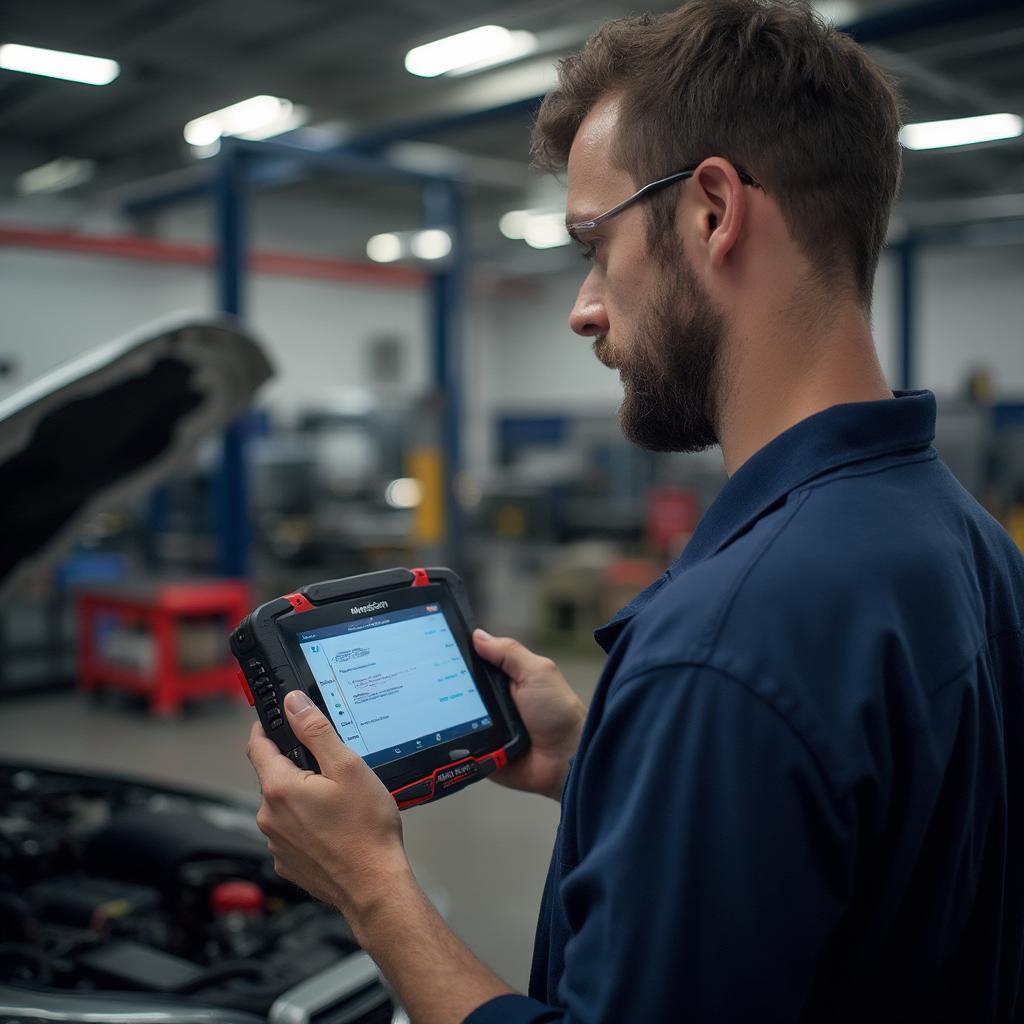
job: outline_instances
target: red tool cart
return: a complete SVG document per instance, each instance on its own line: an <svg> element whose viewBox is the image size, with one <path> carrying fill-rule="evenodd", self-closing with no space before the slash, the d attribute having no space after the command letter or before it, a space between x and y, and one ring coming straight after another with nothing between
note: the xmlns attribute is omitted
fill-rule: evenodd
<svg viewBox="0 0 1024 1024"><path fill-rule="evenodd" d="M86 692L105 687L148 696L152 713L167 716L178 712L183 701L223 693L238 698L237 668L228 649L227 634L251 609L248 585L234 580L197 580L185 582L126 583L84 588L77 593L79 688Z"/></svg>

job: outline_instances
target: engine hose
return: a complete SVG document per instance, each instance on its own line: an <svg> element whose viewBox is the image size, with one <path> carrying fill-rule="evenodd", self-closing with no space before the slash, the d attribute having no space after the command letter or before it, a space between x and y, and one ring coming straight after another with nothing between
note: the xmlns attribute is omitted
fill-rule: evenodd
<svg viewBox="0 0 1024 1024"><path fill-rule="evenodd" d="M217 983L236 978L245 977L254 978L264 981L268 980L266 969L254 961L248 960L235 960L222 963L210 968L178 989L177 993L192 993Z"/></svg>
<svg viewBox="0 0 1024 1024"><path fill-rule="evenodd" d="M18 943L8 943L0 943L0 965L9 960L32 964L36 969L36 974L32 976L32 980L48 986L52 981L52 970L46 957L37 950L30 946Z"/></svg>

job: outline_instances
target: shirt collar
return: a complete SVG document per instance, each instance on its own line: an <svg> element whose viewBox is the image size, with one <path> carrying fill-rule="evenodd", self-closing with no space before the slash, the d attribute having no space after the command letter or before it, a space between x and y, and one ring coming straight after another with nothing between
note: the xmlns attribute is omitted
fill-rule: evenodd
<svg viewBox="0 0 1024 1024"><path fill-rule="evenodd" d="M616 614L609 622L595 631L595 639L607 652L629 620L673 577L713 555L802 484L838 468L866 460L923 449L934 441L936 404L931 391L895 391L894 399L836 405L809 417L780 434L750 457L731 477L703 517L679 558L663 575Z"/></svg>

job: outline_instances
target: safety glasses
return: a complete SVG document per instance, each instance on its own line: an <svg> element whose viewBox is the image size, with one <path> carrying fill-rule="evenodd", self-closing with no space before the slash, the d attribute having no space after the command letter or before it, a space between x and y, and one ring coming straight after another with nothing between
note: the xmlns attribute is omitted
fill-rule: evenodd
<svg viewBox="0 0 1024 1024"><path fill-rule="evenodd" d="M629 197L606 212L592 219L573 223L566 225L568 233L575 238L580 233L589 232L621 213L635 203L664 188L693 176L697 168L690 168L674 173L645 185ZM763 189L763 186L747 173L737 168L738 177L744 185Z"/></svg>

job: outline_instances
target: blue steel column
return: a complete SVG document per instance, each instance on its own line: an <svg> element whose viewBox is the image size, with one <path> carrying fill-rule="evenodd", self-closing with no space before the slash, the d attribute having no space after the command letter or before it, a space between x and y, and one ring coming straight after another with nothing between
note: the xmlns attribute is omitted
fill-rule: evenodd
<svg viewBox="0 0 1024 1024"><path fill-rule="evenodd" d="M917 245L913 237L908 236L896 248L898 262L899 304L898 310L899 324L899 364L898 368L899 388L908 389L913 387L916 369L914 364L915 346L916 261Z"/></svg>
<svg viewBox="0 0 1024 1024"><path fill-rule="evenodd" d="M423 189L424 227L441 227L450 233L453 252L443 268L433 276L430 293L433 342L433 387L441 399L442 418L441 433L444 462L444 536L442 541L447 560L454 564L459 564L463 543L462 507L457 495L457 482L461 467L462 396L462 325L467 259L462 196L458 182L439 181L426 184Z"/></svg>
<svg viewBox="0 0 1024 1024"><path fill-rule="evenodd" d="M242 313L246 247L245 230L246 195L239 150L231 138L223 138L218 159L215 195L217 245L218 306L225 314L238 315ZM248 575L250 534L245 455L245 418L227 427L223 437L220 469L215 482L216 524L218 543L218 570L223 576L244 577Z"/></svg>

